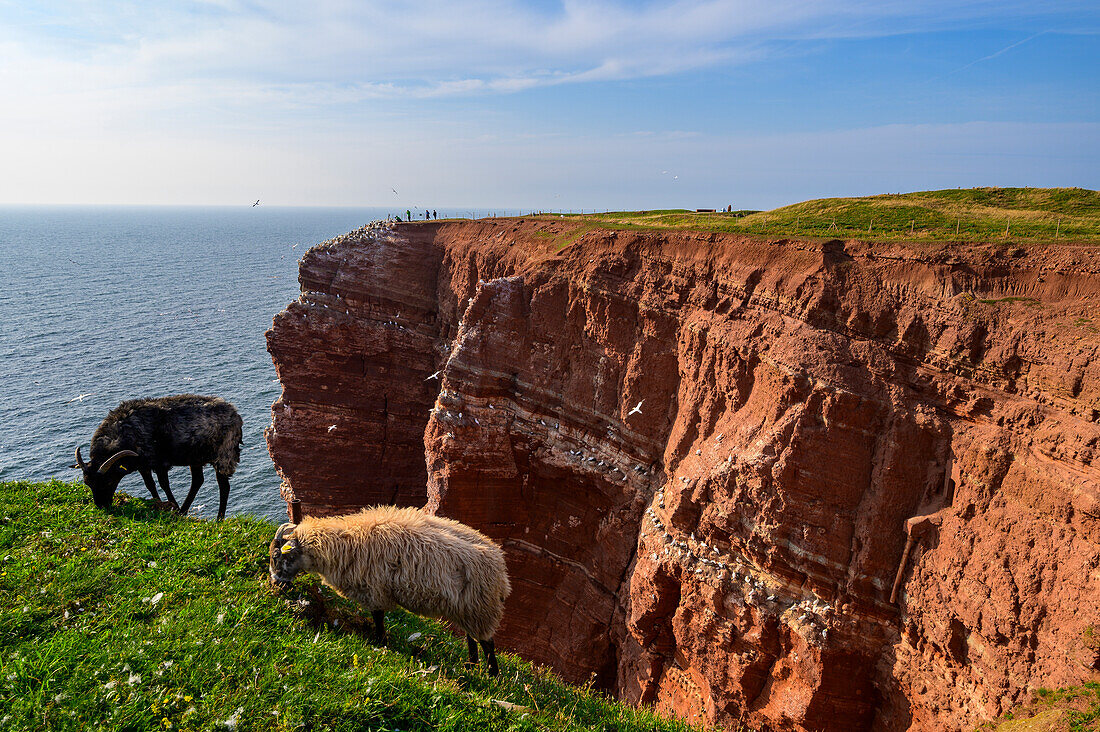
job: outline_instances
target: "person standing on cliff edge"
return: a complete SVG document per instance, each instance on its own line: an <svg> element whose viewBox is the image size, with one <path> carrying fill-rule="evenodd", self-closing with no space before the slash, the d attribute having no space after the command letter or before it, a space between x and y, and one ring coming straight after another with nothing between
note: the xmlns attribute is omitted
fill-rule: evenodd
<svg viewBox="0 0 1100 732"><path fill-rule="evenodd" d="M406 212L406 218L408 222L411 222L411 211L407 209Z"/></svg>

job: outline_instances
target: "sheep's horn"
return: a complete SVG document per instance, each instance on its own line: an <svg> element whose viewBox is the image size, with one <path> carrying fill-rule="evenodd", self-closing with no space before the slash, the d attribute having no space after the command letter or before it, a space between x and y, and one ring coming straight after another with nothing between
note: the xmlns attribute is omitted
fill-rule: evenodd
<svg viewBox="0 0 1100 732"><path fill-rule="evenodd" d="M76 449L75 453L77 464L73 467L77 467L81 469L86 469L87 465L83 459L81 453L81 449L79 445Z"/></svg>
<svg viewBox="0 0 1100 732"><path fill-rule="evenodd" d="M136 452L129 450L122 450L112 456L102 464L98 470L99 474L104 474L113 467L121 460L126 457L140 457Z"/></svg>

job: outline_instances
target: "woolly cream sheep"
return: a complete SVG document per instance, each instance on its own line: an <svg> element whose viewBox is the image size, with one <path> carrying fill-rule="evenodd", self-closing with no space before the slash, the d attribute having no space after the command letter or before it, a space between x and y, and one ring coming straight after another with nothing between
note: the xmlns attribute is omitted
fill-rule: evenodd
<svg viewBox="0 0 1100 732"><path fill-rule="evenodd" d="M299 524L281 524L270 546L270 578L275 585L285 590L300 572L316 572L331 589L372 611L376 640L385 643L384 613L399 606L417 614L448 619L466 633L470 664L478 664L477 640L482 645L490 675L498 673L493 637L501 619L505 601L511 590L502 549L487 537L469 526L416 509L382 506L343 516L324 518L306 518Z"/></svg>

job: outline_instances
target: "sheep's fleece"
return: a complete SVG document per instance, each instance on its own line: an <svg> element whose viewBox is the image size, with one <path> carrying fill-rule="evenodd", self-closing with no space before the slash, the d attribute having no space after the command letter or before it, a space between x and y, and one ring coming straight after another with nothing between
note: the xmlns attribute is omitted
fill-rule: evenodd
<svg viewBox="0 0 1100 732"><path fill-rule="evenodd" d="M314 572L339 594L361 604L370 610L390 610L399 606L417 614L448 619L476 640L490 640L498 627L511 588L501 547L476 530L456 521L426 513L420 509L383 506L344 516L324 518L306 518L299 524L282 524L270 546L270 572L273 583L286 586L301 572Z"/></svg>

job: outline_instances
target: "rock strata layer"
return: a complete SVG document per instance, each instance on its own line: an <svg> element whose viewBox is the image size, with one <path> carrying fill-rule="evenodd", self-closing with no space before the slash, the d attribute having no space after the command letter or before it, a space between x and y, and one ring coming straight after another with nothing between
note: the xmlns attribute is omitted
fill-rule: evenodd
<svg viewBox="0 0 1100 732"><path fill-rule="evenodd" d="M899 244L774 240L683 232L619 232L583 229L568 221L510 220L371 226L311 249L301 262L302 296L276 317L267 341L283 385L267 440L287 497L300 499L306 514L342 512L377 503L419 504L477 527L505 547L514 589L497 642L576 681L591 680L625 698L710 724L766 730L937 730L970 728L1026 698L1030 688L1064 686L1098 677L1100 650L1100 251L1070 244L1016 248L991 244Z"/></svg>

